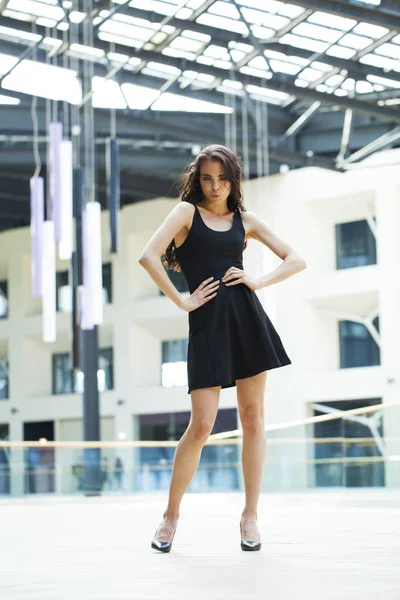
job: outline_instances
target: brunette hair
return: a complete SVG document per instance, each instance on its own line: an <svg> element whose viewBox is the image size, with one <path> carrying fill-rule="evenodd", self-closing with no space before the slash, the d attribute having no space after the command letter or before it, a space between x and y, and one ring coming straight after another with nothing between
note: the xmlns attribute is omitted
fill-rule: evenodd
<svg viewBox="0 0 400 600"><path fill-rule="evenodd" d="M203 194L200 182L200 168L202 163L206 160L219 161L223 164L227 177L231 184L231 191L227 199L228 209L231 211L246 211L243 201L243 195L241 185L243 174L239 159L234 152L225 146L213 144L204 148L181 176L178 182L178 188L181 195L181 201L185 201L193 204L197 204L201 202L203 198ZM166 250L165 255L164 266L177 271L181 270L176 254L176 249L173 239ZM246 248L247 242L245 242L243 249Z"/></svg>

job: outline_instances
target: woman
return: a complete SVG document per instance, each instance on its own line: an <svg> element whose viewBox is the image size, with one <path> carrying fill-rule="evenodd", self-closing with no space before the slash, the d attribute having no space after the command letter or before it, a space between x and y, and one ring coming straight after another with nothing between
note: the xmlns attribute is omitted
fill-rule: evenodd
<svg viewBox="0 0 400 600"><path fill-rule="evenodd" d="M266 438L264 420L264 395L267 370L291 364L279 337L254 291L281 281L306 268L306 263L296 252L274 234L257 214L246 210L243 204L241 186L242 173L237 156L225 146L212 145L203 149L190 166L183 185L182 198L148 242L139 260L161 290L183 310L189 313L188 382L192 408L190 422L176 449L171 478L168 503L161 522L151 543L152 548L164 552L170 552L178 521L181 500L199 464L202 449L213 427L217 412L221 388L236 386L238 407L243 432L242 461L245 490L245 504L241 518L241 549L246 550L260 550L261 544L257 523L257 509L266 454ZM249 238L259 240L284 261L278 268L258 279L250 278L243 269L242 254ZM171 282L159 259L165 253L167 267L183 271L189 287L190 297L183 297Z"/></svg>

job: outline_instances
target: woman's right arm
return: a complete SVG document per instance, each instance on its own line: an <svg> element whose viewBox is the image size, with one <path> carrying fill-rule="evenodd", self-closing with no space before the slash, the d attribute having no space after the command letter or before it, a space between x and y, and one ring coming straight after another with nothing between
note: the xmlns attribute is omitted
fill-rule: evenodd
<svg viewBox="0 0 400 600"><path fill-rule="evenodd" d="M185 303L186 299L179 293L169 278L161 262L161 257L165 252L172 240L181 229L185 227L190 228L190 224L193 216L193 207L187 202L180 201L174 208L155 232L147 243L140 256L139 262L146 270L163 293L167 296L180 308L185 309Z"/></svg>

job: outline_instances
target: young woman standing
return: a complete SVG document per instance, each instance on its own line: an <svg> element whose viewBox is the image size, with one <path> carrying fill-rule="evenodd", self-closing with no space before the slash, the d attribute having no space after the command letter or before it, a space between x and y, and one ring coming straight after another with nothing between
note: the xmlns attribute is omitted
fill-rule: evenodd
<svg viewBox="0 0 400 600"><path fill-rule="evenodd" d="M256 295L254 290L277 283L306 268L306 263L295 251L273 233L261 218L244 208L241 188L242 172L237 156L225 146L211 145L202 150L191 165L184 181L181 202L177 204L146 245L139 260L161 290L183 310L189 313L188 376L188 392L191 396L191 415L188 427L177 446L174 458L168 501L162 520L151 543L152 548L169 553L177 526L181 500L199 464L202 449L213 427L217 413L221 388L236 386L238 407L243 432L242 449L242 463L245 491L245 501L240 524L242 549L254 551L262 548L257 523L257 509L266 454L266 437L264 419L264 396L267 371L290 364L290 360L276 331ZM259 279L250 278L243 269L242 254L250 237L264 244L283 261L277 269ZM177 291L162 266L160 257L165 253L167 267L183 270L191 295L185 298Z"/></svg>

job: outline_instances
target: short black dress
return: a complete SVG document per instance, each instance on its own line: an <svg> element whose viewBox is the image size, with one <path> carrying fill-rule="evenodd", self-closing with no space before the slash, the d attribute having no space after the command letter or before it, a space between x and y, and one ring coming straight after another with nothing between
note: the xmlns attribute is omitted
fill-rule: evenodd
<svg viewBox="0 0 400 600"><path fill-rule="evenodd" d="M217 295L200 307L188 313L189 329L187 368L188 378L188 393L196 389L218 386L228 388L236 385L236 380L253 376L265 370L269 370L291 364L279 336L262 306L257 294L243 283L227 286L221 280ZM195 206L192 224L186 239L176 250L176 255L186 279L191 295L205 279L213 276L214 280L221 279L225 272L233 265L243 270L242 257L245 231L239 209L234 211L231 229L224 231L217 231L208 227L201 216L199 209Z"/></svg>

